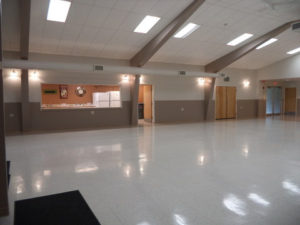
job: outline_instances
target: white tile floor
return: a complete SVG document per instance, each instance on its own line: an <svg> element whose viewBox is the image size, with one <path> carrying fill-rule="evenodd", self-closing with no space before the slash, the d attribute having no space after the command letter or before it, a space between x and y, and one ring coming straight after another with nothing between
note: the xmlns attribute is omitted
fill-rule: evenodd
<svg viewBox="0 0 300 225"><path fill-rule="evenodd" d="M102 224L103 225L300 225L300 122L273 120L222 121L207 123L151 126L107 130L16 136L7 138L7 156L12 162L11 168L12 176L10 190L11 212L15 200L79 189ZM12 217L0 220L0 224L9 225L13 224Z"/></svg>

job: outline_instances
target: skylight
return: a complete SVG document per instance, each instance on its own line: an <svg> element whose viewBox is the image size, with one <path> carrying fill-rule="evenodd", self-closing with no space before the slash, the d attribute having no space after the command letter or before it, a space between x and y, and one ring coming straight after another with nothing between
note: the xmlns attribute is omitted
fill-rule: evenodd
<svg viewBox="0 0 300 225"><path fill-rule="evenodd" d="M47 20L51 21L60 22L65 22L71 5L71 2L63 0L50 0L48 11Z"/></svg>
<svg viewBox="0 0 300 225"><path fill-rule="evenodd" d="M135 29L134 32L141 33L148 33L152 28L160 19L161 18L147 15L140 23Z"/></svg>
<svg viewBox="0 0 300 225"><path fill-rule="evenodd" d="M260 49L265 47L279 40L274 38L273 38L271 39L270 39L257 47L256 49Z"/></svg>
<svg viewBox="0 0 300 225"><path fill-rule="evenodd" d="M253 36L253 34L246 33L236 38L228 43L227 44L227 45L234 46L235 46L245 41Z"/></svg>
<svg viewBox="0 0 300 225"><path fill-rule="evenodd" d="M297 48L286 53L289 54L295 54L299 52L300 52L300 47L298 48Z"/></svg>
<svg viewBox="0 0 300 225"><path fill-rule="evenodd" d="M200 27L199 25L193 23L189 23L174 35L175 38L184 38L188 36Z"/></svg>

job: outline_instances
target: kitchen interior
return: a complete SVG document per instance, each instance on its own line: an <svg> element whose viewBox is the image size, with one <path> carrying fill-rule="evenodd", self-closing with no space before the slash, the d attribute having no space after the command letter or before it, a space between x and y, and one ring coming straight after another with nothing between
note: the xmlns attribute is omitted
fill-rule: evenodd
<svg viewBox="0 0 300 225"><path fill-rule="evenodd" d="M120 90L120 86L114 85L90 85L68 84L41 84L42 101L41 102L41 109L74 109L97 108L118 108L122 107L121 97Z"/></svg>

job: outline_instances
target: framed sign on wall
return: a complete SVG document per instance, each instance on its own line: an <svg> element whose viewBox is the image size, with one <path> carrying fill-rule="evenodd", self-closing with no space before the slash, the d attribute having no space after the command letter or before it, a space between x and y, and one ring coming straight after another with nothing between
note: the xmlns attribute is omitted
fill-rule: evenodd
<svg viewBox="0 0 300 225"><path fill-rule="evenodd" d="M60 94L60 98L63 99L68 99L68 86L66 85L61 85L59 86Z"/></svg>

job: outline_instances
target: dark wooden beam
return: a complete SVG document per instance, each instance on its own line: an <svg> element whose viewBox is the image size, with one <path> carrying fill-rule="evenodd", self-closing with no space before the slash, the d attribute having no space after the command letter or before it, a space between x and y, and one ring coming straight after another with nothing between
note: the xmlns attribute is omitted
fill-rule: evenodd
<svg viewBox="0 0 300 225"><path fill-rule="evenodd" d="M178 30L190 17L205 1L206 0L195 0L183 11L157 35L147 44L146 44L144 48L137 53L130 61L131 66L140 67L141 67L146 64L155 53L174 35Z"/></svg>
<svg viewBox="0 0 300 225"><path fill-rule="evenodd" d="M254 40L227 54L219 58L205 66L205 72L214 73L216 73L220 71L239 59L250 52L254 50L260 45L272 38L276 37L276 36L290 28L293 23L298 22L296 21L291 21L280 26L260 37Z"/></svg>
<svg viewBox="0 0 300 225"><path fill-rule="evenodd" d="M139 93L140 79L140 75L136 75L134 76L135 78L133 85L132 83L131 100L131 104L132 102L131 108L131 125L134 126L138 125L138 101Z"/></svg>
<svg viewBox="0 0 300 225"><path fill-rule="evenodd" d="M20 48L20 58L26 60L28 59L29 55L29 43L30 23L30 18L31 4L31 0L19 0L20 4Z"/></svg>
<svg viewBox="0 0 300 225"><path fill-rule="evenodd" d="M19 0L20 4L20 58L24 60L28 60L29 56L29 46L30 24L30 18L31 4L31 0ZM29 91L29 72L26 68L21 71L21 102L22 108L21 112L22 120L22 131L28 131L30 128L30 114Z"/></svg>
<svg viewBox="0 0 300 225"><path fill-rule="evenodd" d="M22 121L21 128L23 132L29 131L31 126L30 125L30 121L31 115L29 97L29 72L27 69L23 69L21 72L21 109Z"/></svg>
<svg viewBox="0 0 300 225"><path fill-rule="evenodd" d="M7 181L6 152L5 137L5 126L4 111L3 82L3 77L2 70L1 68L0 70L0 217L5 216L9 214L8 198ZM1 67L2 69L2 58L3 60L2 53L3 52L2 45L2 0L0 0L0 59Z"/></svg>
<svg viewBox="0 0 300 225"><path fill-rule="evenodd" d="M0 217L8 215L9 211L8 203L7 178L6 157L5 133L4 107L3 92L3 81L2 68L0 71L1 74L0 79Z"/></svg>

